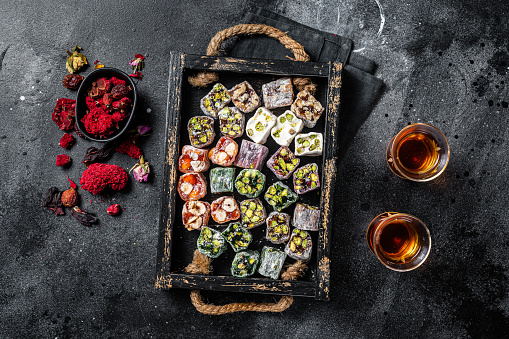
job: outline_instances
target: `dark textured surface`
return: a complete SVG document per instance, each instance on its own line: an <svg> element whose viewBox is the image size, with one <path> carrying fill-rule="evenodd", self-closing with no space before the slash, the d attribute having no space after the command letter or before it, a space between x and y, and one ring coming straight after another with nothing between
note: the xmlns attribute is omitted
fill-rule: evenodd
<svg viewBox="0 0 509 339"><path fill-rule="evenodd" d="M137 2L48 2L3 1L0 11L0 89L3 94L0 103L1 190L0 223L0 337L92 337L195 337L199 336L276 337L399 338L507 338L509 329L508 265L509 248L507 224L508 108L507 74L509 65L507 4L503 1L382 1L386 24L379 35L380 12L375 0L300 0L281 0L265 6L315 28L353 38L357 52L378 62L377 76L386 82L386 93L360 129L341 159L336 199L337 211L332 243L331 301L325 303L298 297L292 307L282 314L238 314L215 317L198 314L190 304L188 290L154 291L159 200L162 178L164 128L169 50L202 53L214 32L238 23L248 5L245 1ZM89 60L128 71L128 62L135 53L147 53L145 79L139 83L140 119L155 127L152 135L143 140L142 146L154 173L148 184L130 183L129 190L102 198L82 192L83 208L97 213L102 226L87 229L69 216L57 217L41 207L44 191L50 186L67 187L66 174L77 181L84 167L78 163L90 143L81 140L68 152L57 145L62 133L49 118L57 98L72 95L60 85L64 74L65 50L79 42ZM429 226L434 244L428 261L416 271L400 274L386 269L371 254L365 242L365 230L370 220L380 212L393 210L415 214ZM453 156L443 176L430 183L416 183L396 178L385 164L384 153L390 137L410 122L428 122L440 128L449 139ZM271 297L206 292L207 299L219 303L241 300L275 300ZM54 167L54 157L62 152L71 155L75 162L68 171ZM118 219L106 216L106 208L112 199L126 209ZM115 154L110 162L129 168L135 162L123 154Z"/></svg>

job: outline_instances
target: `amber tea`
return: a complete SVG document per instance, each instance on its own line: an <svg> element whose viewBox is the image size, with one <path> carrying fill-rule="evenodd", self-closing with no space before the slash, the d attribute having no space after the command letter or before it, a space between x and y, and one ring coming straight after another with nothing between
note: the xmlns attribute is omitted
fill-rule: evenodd
<svg viewBox="0 0 509 339"><path fill-rule="evenodd" d="M442 173L447 165L449 158L449 147L445 136L437 129L431 125L423 124L414 124L408 126L399 132L390 142L387 151L387 162L392 171L399 176L408 179L416 181L423 181L432 180Z"/></svg>
<svg viewBox="0 0 509 339"><path fill-rule="evenodd" d="M367 238L368 244L371 250L385 266L394 270L401 271L405 271L413 269L421 265L428 256L431 243L429 233L423 222L411 215L392 212L387 212L376 217L371 223L367 231Z"/></svg>

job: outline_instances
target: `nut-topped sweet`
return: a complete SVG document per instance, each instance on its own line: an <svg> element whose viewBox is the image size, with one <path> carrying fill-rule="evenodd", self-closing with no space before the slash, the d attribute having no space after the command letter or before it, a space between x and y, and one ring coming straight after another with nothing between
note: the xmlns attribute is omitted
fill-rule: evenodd
<svg viewBox="0 0 509 339"><path fill-rule="evenodd" d="M296 155L301 156L320 156L323 152L323 137L322 133L311 132L306 134L298 134L295 138L295 151Z"/></svg>
<svg viewBox="0 0 509 339"><path fill-rule="evenodd" d="M295 116L291 111L287 110L277 118L275 126L271 129L271 133L272 137L279 145L284 146L289 146L292 141L297 134L302 131L304 126L303 121Z"/></svg>
<svg viewBox="0 0 509 339"><path fill-rule="evenodd" d="M295 191L299 194L303 194L316 189L320 187L320 183L318 171L318 165L315 163L311 163L301 167L294 172L293 177L294 187Z"/></svg>
<svg viewBox="0 0 509 339"><path fill-rule="evenodd" d="M208 150L204 149L200 149L189 145L185 145L182 149L182 153L179 159L178 166L179 164L179 170L184 173L190 173L194 172L196 173L200 172L204 172L208 170L210 166L210 162L208 158Z"/></svg>
<svg viewBox="0 0 509 339"><path fill-rule="evenodd" d="M312 246L312 241L311 237L308 232L296 228L292 231L290 239L285 248L285 253L292 258L298 260L303 260L305 261L310 259Z"/></svg>
<svg viewBox="0 0 509 339"><path fill-rule="evenodd" d="M313 128L317 122L324 110L324 108L321 104L312 94L305 90L303 90L297 94L297 98L291 107L291 111L295 113L295 115L302 119L304 121L304 125L309 128Z"/></svg>
<svg viewBox="0 0 509 339"><path fill-rule="evenodd" d="M270 133L271 128L275 125L276 121L276 116L270 111L264 107L262 107L257 109L253 117L249 119L246 125L246 133L248 137L252 139L256 143L261 144L265 143Z"/></svg>
<svg viewBox="0 0 509 339"><path fill-rule="evenodd" d="M266 212L264 207L262 203L257 197L253 199L249 199L242 201L240 205L241 217L241 221L244 226L249 229L259 226L265 222L266 218Z"/></svg>
<svg viewBox="0 0 509 339"><path fill-rule="evenodd" d="M222 166L228 166L232 165L238 152L238 145L232 138L223 136L219 140L214 148L209 151L209 159L215 164Z"/></svg>
<svg viewBox="0 0 509 339"><path fill-rule="evenodd" d="M177 190L182 200L187 201L194 200L198 200L206 196L207 190L207 183L205 178L202 173L188 173L181 176L178 181Z"/></svg>
<svg viewBox="0 0 509 339"><path fill-rule="evenodd" d="M318 207L305 204L301 203L297 203L295 208L292 222L294 227L304 230L315 231L319 229L320 214L320 210Z"/></svg>
<svg viewBox="0 0 509 339"><path fill-rule="evenodd" d="M243 135L244 129L245 118L244 114L234 107L225 107L219 112L218 116L220 123L220 132L225 136L233 138L237 138Z"/></svg>
<svg viewBox="0 0 509 339"><path fill-rule="evenodd" d="M260 256L258 252L253 250L246 250L236 254L232 263L231 270L231 274L236 277L245 277L250 276L254 274L259 263Z"/></svg>
<svg viewBox="0 0 509 339"><path fill-rule="evenodd" d="M189 231L194 230L200 230L203 226L207 226L210 215L211 208L209 202L199 201L187 201L184 205L182 212L182 217L184 225Z"/></svg>
<svg viewBox="0 0 509 339"><path fill-rule="evenodd" d="M234 220L240 219L240 211L237 203L233 197L229 196L224 196L214 200L211 204L211 215L213 219L217 222L221 224Z"/></svg>
<svg viewBox="0 0 509 339"><path fill-rule="evenodd" d="M235 182L235 186L240 194L244 195L250 198L254 198L260 195L265 185L266 177L264 174L257 170L253 169L243 169L236 178Z"/></svg>
<svg viewBox="0 0 509 339"><path fill-rule="evenodd" d="M197 247L199 252L211 258L216 258L220 256L226 249L226 242L224 238L220 232L205 226L203 227L197 240Z"/></svg>
<svg viewBox="0 0 509 339"><path fill-rule="evenodd" d="M249 113L253 111L260 106L261 102L259 97L251 85L246 81L238 84L228 91L232 99L233 104L240 109L243 113Z"/></svg>
<svg viewBox="0 0 509 339"><path fill-rule="evenodd" d="M266 239L275 244L280 244L286 241L290 238L290 215L283 213L275 212L271 212L267 218L266 222L267 226L266 231Z"/></svg>
<svg viewBox="0 0 509 339"><path fill-rule="evenodd" d="M297 168L301 160L295 156L288 147L282 146L277 150L267 162L267 166L276 176L280 180L288 179L296 168Z"/></svg>
<svg viewBox="0 0 509 339"><path fill-rule="evenodd" d="M291 78L282 78L262 85L262 90L264 103L266 108L270 109L287 106L289 106L292 104L294 96L292 83Z"/></svg>
<svg viewBox="0 0 509 339"><path fill-rule="evenodd" d="M204 116L195 116L190 119L188 123L188 129L190 141L192 146L199 148L203 148L209 145L213 142L215 136L214 125L214 119Z"/></svg>
<svg viewBox="0 0 509 339"><path fill-rule="evenodd" d="M214 119L218 117L218 112L228 104L231 100L230 95L226 87L219 83L216 83L213 87L211 91L204 97L200 100L200 106L204 114L208 115L214 118Z"/></svg>
<svg viewBox="0 0 509 339"><path fill-rule="evenodd" d="M252 241L252 236L250 232L243 227L241 225L239 222L234 222L229 225L222 233L222 235L226 240L232 247L235 252L237 252L246 249Z"/></svg>
<svg viewBox="0 0 509 339"><path fill-rule="evenodd" d="M288 186L279 181L270 186L267 190L264 197L267 202L274 208L274 210L279 212L297 201L298 197Z"/></svg>

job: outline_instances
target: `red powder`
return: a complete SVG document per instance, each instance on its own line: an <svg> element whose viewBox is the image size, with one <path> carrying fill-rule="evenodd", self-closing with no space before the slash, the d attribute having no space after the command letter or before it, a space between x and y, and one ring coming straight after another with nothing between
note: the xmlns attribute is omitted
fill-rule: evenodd
<svg viewBox="0 0 509 339"><path fill-rule="evenodd" d="M57 155L56 162L56 166L65 167L69 166L71 162L71 158L67 155L63 154L59 155Z"/></svg>
<svg viewBox="0 0 509 339"><path fill-rule="evenodd" d="M94 163L87 168L82 174L80 181L81 188L87 190L93 194L98 194L108 186L115 190L121 190L126 186L128 179L127 174L124 169L116 165Z"/></svg>
<svg viewBox="0 0 509 339"><path fill-rule="evenodd" d="M65 98L61 98L57 100L57 103L52 114L52 119L57 125L60 129L68 131L74 129L75 105L76 100Z"/></svg>
<svg viewBox="0 0 509 339"><path fill-rule="evenodd" d="M74 144L75 140L75 139L71 134L67 133L65 133L60 140L60 143L59 143L62 148L69 148Z"/></svg>
<svg viewBox="0 0 509 339"><path fill-rule="evenodd" d="M138 159L142 156L142 152L140 148L135 144L135 139L133 138L129 138L121 143L116 149L117 152L128 154L131 158Z"/></svg>

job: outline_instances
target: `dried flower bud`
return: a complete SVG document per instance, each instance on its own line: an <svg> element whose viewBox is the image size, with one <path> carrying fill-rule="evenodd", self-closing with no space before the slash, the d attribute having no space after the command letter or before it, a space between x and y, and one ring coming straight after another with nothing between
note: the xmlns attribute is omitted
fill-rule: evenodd
<svg viewBox="0 0 509 339"><path fill-rule="evenodd" d="M61 199L62 203L65 207L71 207L75 206L78 202L79 197L76 190L72 188L70 188L62 193Z"/></svg>
<svg viewBox="0 0 509 339"><path fill-rule="evenodd" d="M85 65L88 65L87 60L85 56L81 53L78 52L81 50L81 47L75 45L72 53L68 51L66 51L69 56L67 59L66 63L66 67L68 71L68 72L72 74L76 72Z"/></svg>
<svg viewBox="0 0 509 339"><path fill-rule="evenodd" d="M65 76L62 82L63 82L63 86L68 89L74 90L78 89L79 86L84 78L83 76L76 74L69 74Z"/></svg>
<svg viewBox="0 0 509 339"><path fill-rule="evenodd" d="M119 204L114 204L110 206L109 206L107 210L107 213L112 216L115 216L120 214L121 212L121 208Z"/></svg>
<svg viewBox="0 0 509 339"><path fill-rule="evenodd" d="M150 172L149 162L145 162L143 156L140 157L140 162L135 165L131 170L133 173L134 179L140 182L147 181L148 179L148 175Z"/></svg>

